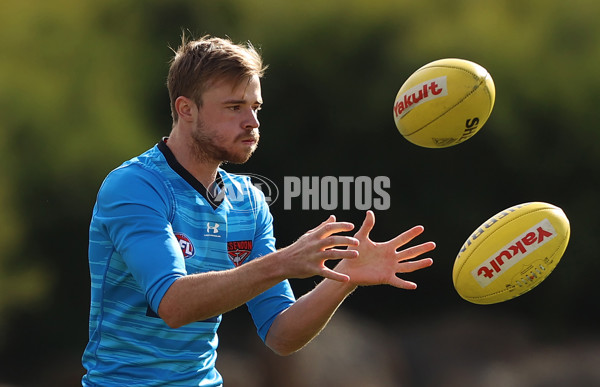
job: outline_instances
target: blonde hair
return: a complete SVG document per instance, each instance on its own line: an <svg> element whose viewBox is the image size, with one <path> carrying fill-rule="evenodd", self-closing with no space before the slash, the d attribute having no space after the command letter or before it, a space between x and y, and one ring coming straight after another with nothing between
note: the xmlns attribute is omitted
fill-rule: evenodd
<svg viewBox="0 0 600 387"><path fill-rule="evenodd" d="M236 85L243 80L255 75L262 78L266 68L260 55L250 42L243 45L234 44L231 40L206 35L199 39L188 41L184 33L182 37L181 46L174 52L175 54L171 61L167 80L167 84L171 105L171 111L174 123L178 121L178 116L175 106L175 101L179 96L184 96L193 100L198 106L202 106L202 94L216 81L228 81Z"/></svg>

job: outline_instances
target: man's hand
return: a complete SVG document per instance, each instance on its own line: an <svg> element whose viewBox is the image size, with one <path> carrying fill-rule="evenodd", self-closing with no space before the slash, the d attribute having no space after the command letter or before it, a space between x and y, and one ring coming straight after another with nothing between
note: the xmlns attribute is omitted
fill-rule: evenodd
<svg viewBox="0 0 600 387"><path fill-rule="evenodd" d="M355 259L359 253L355 248L359 245L358 239L350 236L335 235L341 232L351 231L354 227L353 223L343 222L336 222L336 218L332 215L325 221L318 226L308 231L295 242L289 246L276 252L283 257L279 264L285 265L284 272L285 278L306 278L317 275L341 282L349 281L349 276L330 269L324 264L328 260L338 260ZM345 247L353 247L346 249L337 249L334 247Z"/></svg>
<svg viewBox="0 0 600 387"><path fill-rule="evenodd" d="M363 286L383 284L387 284L404 289L414 289L418 286L412 282L399 278L396 274L408 273L431 266L434 261L430 258L415 260L410 260L432 250L436 247L435 242L429 242L399 250L403 246L419 235L425 230L422 226L416 226L386 242L380 243L374 242L368 237L375 224L375 217L373 211L368 211L360 229L355 235L359 242L359 246L353 246L349 249L358 250L358 258L349 260L344 258L335 268L336 271L348 275L352 284Z"/></svg>

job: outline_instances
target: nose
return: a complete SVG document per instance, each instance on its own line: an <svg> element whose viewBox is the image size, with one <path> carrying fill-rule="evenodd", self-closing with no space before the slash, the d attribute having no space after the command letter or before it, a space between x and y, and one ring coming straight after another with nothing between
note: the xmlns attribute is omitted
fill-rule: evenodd
<svg viewBox="0 0 600 387"><path fill-rule="evenodd" d="M244 122L244 128L247 130L259 129L260 123L258 119L258 111L250 108L246 118Z"/></svg>

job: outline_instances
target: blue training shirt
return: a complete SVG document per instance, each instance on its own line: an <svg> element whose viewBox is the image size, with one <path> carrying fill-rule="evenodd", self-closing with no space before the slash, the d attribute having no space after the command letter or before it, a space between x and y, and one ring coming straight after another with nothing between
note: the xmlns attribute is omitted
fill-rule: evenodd
<svg viewBox="0 0 600 387"><path fill-rule="evenodd" d="M230 269L275 250L271 215L262 193L247 177L227 173L220 168L214 197L187 171L179 164L167 146L166 139L141 155L126 162L109 174L99 190L90 226L89 259L91 282L91 300L88 344L85 349L82 361L87 372L82 379L83 386L221 386L222 378L215 367L218 340L217 332L222 316L172 329L156 313L163 296L175 280L188 274ZM263 342L275 317L295 301L289 282L284 281L246 303Z"/></svg>

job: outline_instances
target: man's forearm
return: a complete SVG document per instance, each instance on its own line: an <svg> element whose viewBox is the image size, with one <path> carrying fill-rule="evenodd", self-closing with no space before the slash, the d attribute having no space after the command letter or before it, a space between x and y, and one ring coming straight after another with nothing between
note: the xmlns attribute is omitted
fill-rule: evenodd
<svg viewBox="0 0 600 387"><path fill-rule="evenodd" d="M325 279L312 290L300 298L290 307L281 313L273 323L266 338L266 344L275 352L281 355L289 355L299 350L307 344L322 331L343 301L355 290L356 286L346 282Z"/></svg>

